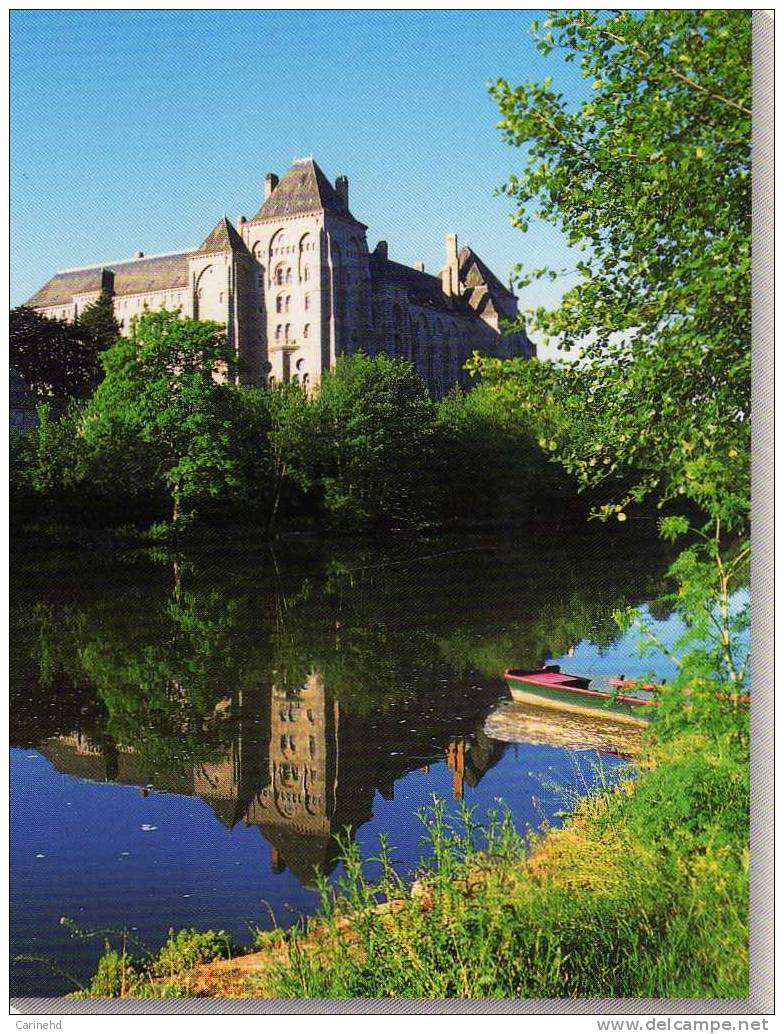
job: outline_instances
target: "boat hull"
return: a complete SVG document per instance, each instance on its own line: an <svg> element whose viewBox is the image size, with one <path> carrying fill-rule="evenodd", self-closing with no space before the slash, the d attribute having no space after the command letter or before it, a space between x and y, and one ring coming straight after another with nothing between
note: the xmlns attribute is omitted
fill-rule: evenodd
<svg viewBox="0 0 784 1034"><path fill-rule="evenodd" d="M644 701L634 701L619 699L611 694L587 688L590 680L572 676L564 676L561 684L553 678L547 685L542 683L540 673L514 673L507 670L505 677L512 699L518 703L531 704L594 717L606 716L607 718L640 726L646 725L651 716L645 712L650 710L650 704Z"/></svg>

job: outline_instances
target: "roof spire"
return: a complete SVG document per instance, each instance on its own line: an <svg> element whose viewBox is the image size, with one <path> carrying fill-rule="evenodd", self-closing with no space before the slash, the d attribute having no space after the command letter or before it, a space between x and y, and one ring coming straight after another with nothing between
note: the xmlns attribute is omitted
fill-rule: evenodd
<svg viewBox="0 0 784 1034"><path fill-rule="evenodd" d="M241 237L224 213L222 217L199 248L191 254L208 254L221 253L229 251L247 252L247 248Z"/></svg>
<svg viewBox="0 0 784 1034"><path fill-rule="evenodd" d="M329 181L312 156L307 158L295 158L292 166L282 178L273 191L266 196L254 219L279 218L294 215L321 211L330 213L355 222L348 207L347 200Z"/></svg>

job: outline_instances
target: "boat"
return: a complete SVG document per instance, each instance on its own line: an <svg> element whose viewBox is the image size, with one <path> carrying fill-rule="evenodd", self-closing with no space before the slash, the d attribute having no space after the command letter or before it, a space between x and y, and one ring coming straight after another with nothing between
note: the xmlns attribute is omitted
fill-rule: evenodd
<svg viewBox="0 0 784 1034"><path fill-rule="evenodd" d="M566 711L597 716L605 715L617 721L625 721L644 726L650 716L645 714L645 709L654 705L655 701L647 685L643 691L639 686L635 693L622 692L627 686L626 680L611 680L611 685L615 682L614 691L607 691L589 688L591 679L581 675L569 674L561 671L559 665L549 665L539 669L506 669L504 676L513 700Z"/></svg>

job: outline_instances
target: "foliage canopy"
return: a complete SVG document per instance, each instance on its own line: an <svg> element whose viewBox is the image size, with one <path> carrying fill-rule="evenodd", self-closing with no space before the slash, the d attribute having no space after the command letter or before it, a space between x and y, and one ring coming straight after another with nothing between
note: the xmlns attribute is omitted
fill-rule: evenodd
<svg viewBox="0 0 784 1034"><path fill-rule="evenodd" d="M34 310L22 306L11 310L9 321L9 361L19 372L24 380L38 395L60 399L88 396L100 379L101 369L96 344L91 334L79 325L56 319L48 319Z"/></svg>
<svg viewBox="0 0 784 1034"><path fill-rule="evenodd" d="M749 509L751 126L751 14L747 11L600 11L557 11L534 29L540 53L562 52L564 62L576 62L591 85L590 97L572 106L548 79L514 86L500 79L491 88L501 112L500 130L511 145L527 147L527 166L503 187L518 205L514 221L523 231L533 217L553 223L581 255L573 271L540 269L519 278L522 285L538 277L577 276L556 308L536 310L533 327L571 354L565 366L475 359L473 367L534 413L543 442L587 486L607 486L606 515L651 495L660 502L684 495L725 524L744 525ZM531 405L530 395L547 403Z"/></svg>

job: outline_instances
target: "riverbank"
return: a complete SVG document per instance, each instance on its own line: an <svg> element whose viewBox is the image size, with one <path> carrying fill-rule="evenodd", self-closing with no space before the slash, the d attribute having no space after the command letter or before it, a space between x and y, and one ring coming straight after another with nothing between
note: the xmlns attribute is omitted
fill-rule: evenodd
<svg viewBox="0 0 784 1034"><path fill-rule="evenodd" d="M470 846L471 835L446 823L437 804L427 820L434 861L411 887L404 886L386 862L380 882L367 883L356 847L345 845L346 875L335 893L323 888L321 912L299 930L259 933L259 949L232 959L229 942L214 934L199 947L198 935L181 934L153 960L140 964L115 952L105 955L87 995L306 997L745 997L748 993L748 765L742 738L691 732L647 750L638 776L584 798L564 828L544 830L535 841L521 839L506 820L495 818L481 847Z"/></svg>
<svg viewBox="0 0 784 1034"><path fill-rule="evenodd" d="M403 540L463 538L493 535L518 535L522 532L546 533L554 529L579 530L585 527L584 508L562 506L555 516L533 516L526 519L502 519L429 523L416 527L382 524L347 528L307 518L291 522L284 528L272 530L264 523L237 520L215 521L199 520L191 522L183 520L179 528L169 522L135 523L113 526L92 526L55 520L43 520L13 527L11 531L11 554L44 553L57 551L116 552L165 548L192 551L255 543L272 543L305 540L340 544L346 541L372 543ZM655 518L651 515L639 515L633 521L646 532L654 526Z"/></svg>

